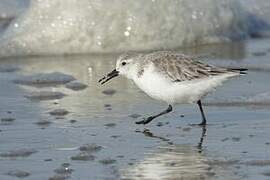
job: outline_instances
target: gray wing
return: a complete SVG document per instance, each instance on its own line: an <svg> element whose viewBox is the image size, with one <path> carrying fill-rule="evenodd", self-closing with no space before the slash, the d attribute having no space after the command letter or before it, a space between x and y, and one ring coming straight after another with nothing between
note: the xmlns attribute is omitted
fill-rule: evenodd
<svg viewBox="0 0 270 180"><path fill-rule="evenodd" d="M230 72L234 72L233 71L223 68L216 67L205 64L195 60L195 58L181 54L172 53L168 52L160 52L157 54L151 54L149 58L153 63L158 70L165 75L174 82L178 82L197 79L209 77L218 75Z"/></svg>

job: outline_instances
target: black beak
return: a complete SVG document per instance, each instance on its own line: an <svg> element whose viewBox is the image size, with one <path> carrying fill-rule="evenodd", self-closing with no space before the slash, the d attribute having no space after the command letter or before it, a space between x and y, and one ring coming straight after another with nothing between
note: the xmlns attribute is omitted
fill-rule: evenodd
<svg viewBox="0 0 270 180"><path fill-rule="evenodd" d="M98 81L99 83L103 84L110 80L111 79L118 76L119 74L119 70L118 72L115 68L113 71L109 73Z"/></svg>

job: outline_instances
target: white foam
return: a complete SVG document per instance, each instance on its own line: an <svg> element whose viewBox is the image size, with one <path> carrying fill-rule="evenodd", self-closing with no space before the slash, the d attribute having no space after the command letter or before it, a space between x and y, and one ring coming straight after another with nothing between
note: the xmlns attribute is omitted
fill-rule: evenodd
<svg viewBox="0 0 270 180"><path fill-rule="evenodd" d="M252 35L257 36L269 37L270 19L270 1L268 0L241 0L241 2L245 10L246 10L249 21L248 23L249 25L249 31Z"/></svg>
<svg viewBox="0 0 270 180"><path fill-rule="evenodd" d="M165 49L202 44L228 41L246 36L248 31L247 15L239 0L180 0L176 1L156 0L149 1L141 0L112 0L108 1L98 0L72 0L68 1L56 0L32 0L27 11L13 22L2 36L0 40L0 56L42 55L55 54L90 53L119 52L119 51Z"/></svg>
<svg viewBox="0 0 270 180"><path fill-rule="evenodd" d="M16 17L28 6L28 0L1 0L0 3L0 19L8 19Z"/></svg>

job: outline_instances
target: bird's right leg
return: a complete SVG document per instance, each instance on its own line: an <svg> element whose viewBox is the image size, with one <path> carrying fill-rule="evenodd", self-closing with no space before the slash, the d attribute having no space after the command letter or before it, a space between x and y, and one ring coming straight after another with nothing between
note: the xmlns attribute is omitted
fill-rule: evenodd
<svg viewBox="0 0 270 180"><path fill-rule="evenodd" d="M137 121L136 124L148 124L149 123L154 119L160 116L168 113L172 111L172 107L170 104L167 109L156 115L152 116L149 117L140 121Z"/></svg>
<svg viewBox="0 0 270 180"><path fill-rule="evenodd" d="M206 126L206 118L202 107L201 100L199 100L198 99L197 104L199 107L201 113L202 121L200 124L191 124L192 126L196 125L201 126Z"/></svg>
<svg viewBox="0 0 270 180"><path fill-rule="evenodd" d="M202 126L205 126L206 124L206 118L202 107L201 100L197 101L197 103L199 107L201 114L202 118L202 122L198 125Z"/></svg>

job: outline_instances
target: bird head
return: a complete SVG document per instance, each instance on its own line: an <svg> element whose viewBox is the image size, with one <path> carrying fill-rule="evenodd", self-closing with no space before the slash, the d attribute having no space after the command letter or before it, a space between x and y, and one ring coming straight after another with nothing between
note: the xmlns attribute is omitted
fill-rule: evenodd
<svg viewBox="0 0 270 180"><path fill-rule="evenodd" d="M109 73L98 81L102 84L103 84L112 79L118 76L119 75L123 75L127 77L129 77L133 68L134 68L135 62L135 57L137 56L133 56L130 54L124 54L118 57L116 64L116 68Z"/></svg>

